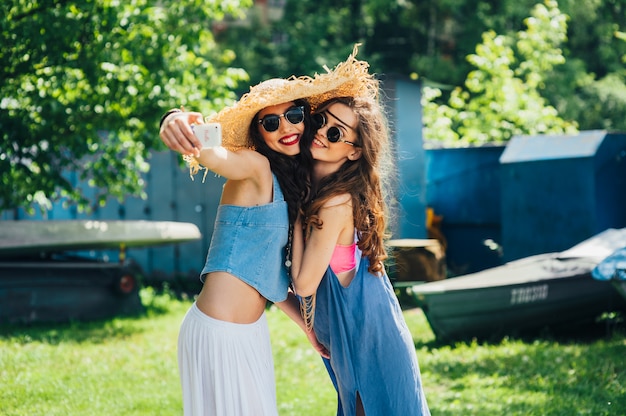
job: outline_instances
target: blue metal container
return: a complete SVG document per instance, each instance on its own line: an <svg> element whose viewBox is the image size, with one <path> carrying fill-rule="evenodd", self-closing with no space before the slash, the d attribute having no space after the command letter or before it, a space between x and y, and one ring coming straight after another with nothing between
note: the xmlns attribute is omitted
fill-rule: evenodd
<svg viewBox="0 0 626 416"><path fill-rule="evenodd" d="M518 136L512 138L501 157L502 203L502 237L504 258L508 261L541 253L561 251L610 227L621 228L626 227L626 133L610 133L598 130L581 132L573 136L562 135Z"/></svg>

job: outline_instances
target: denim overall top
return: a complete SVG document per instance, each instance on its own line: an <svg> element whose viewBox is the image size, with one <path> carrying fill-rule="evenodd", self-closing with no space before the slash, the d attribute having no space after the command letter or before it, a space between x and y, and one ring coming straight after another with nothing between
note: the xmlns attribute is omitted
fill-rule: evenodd
<svg viewBox="0 0 626 416"><path fill-rule="evenodd" d="M287 243L289 224L287 204L275 175L273 175L273 201L269 204L247 207L231 205L219 205L211 241L205 265L201 273L201 279L209 272L221 271L229 273L255 288L265 298L273 302L280 302L286 299L290 280L285 265L285 247Z"/></svg>
<svg viewBox="0 0 626 416"><path fill-rule="evenodd" d="M393 288L386 273L380 276L368 272L369 261L357 248L357 272L347 288L342 286L332 268L328 268L318 288L315 313L314 328L317 338L330 352L330 361L323 359L338 394L338 415L351 416L356 414L357 393L360 397L367 416L409 415L414 416L431 416L422 386L421 377L414 344Z"/></svg>

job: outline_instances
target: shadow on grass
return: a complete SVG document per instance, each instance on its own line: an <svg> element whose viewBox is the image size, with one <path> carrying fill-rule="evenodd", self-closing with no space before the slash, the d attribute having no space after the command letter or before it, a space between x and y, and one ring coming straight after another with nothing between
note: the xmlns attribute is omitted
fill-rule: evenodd
<svg viewBox="0 0 626 416"><path fill-rule="evenodd" d="M470 337L451 339L441 339L437 338L427 341L414 341L417 349L423 348L434 349L446 346L454 348L460 345L478 344L483 345L498 345L504 340L519 340L526 343L531 343L539 341L548 341L562 343L577 343L584 344L610 339L614 336L624 336L626 332L626 316L620 312L604 315L593 322L592 320L556 326L538 328L521 331L511 330L505 333L501 333L485 338Z"/></svg>
<svg viewBox="0 0 626 416"><path fill-rule="evenodd" d="M172 302L182 299L166 287L157 289L150 287L143 287L140 292L142 308L140 312L121 314L111 318L83 321L78 320L66 322L58 322L44 323L46 322L0 324L0 339L10 339L12 343L27 344L33 342L39 342L54 345L64 342L83 343L101 343L107 340L116 339L123 339L143 331L141 324L142 319L166 314L171 311Z"/></svg>
<svg viewBox="0 0 626 416"><path fill-rule="evenodd" d="M81 343L101 343L112 338L123 339L142 330L136 324L137 318L146 315L144 313L135 316L117 317L104 320L100 320L85 322L77 321L58 323L3 324L0 328L0 338L9 339L13 342L21 344L27 344L33 342L39 342L54 345L64 342Z"/></svg>

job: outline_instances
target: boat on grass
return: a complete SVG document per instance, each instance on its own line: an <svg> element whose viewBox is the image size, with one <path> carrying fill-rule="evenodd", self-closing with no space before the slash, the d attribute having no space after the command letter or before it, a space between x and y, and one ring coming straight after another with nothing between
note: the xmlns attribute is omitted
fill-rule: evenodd
<svg viewBox="0 0 626 416"><path fill-rule="evenodd" d="M0 221L0 258L23 256L42 253L55 253L76 250L100 250L155 246L193 241L201 238L201 233L195 224L183 222L167 221L125 220L56 220L46 221L19 220L15 221Z"/></svg>
<svg viewBox="0 0 626 416"><path fill-rule="evenodd" d="M131 262L119 263L72 256L55 255L44 259L38 258L0 261L0 324L50 323L104 319L122 315L136 315L144 310L139 297L139 291L143 273L139 266Z"/></svg>
<svg viewBox="0 0 626 416"><path fill-rule="evenodd" d="M626 311L626 298L620 297L611 283L594 279L591 274L595 267L618 248L626 246L626 229L609 229L562 252L535 255L479 272L440 281L415 285L410 289L417 305L422 309L437 339L446 342L458 340L501 338L506 335L520 335L529 331L592 321L607 312Z"/></svg>
<svg viewBox="0 0 626 416"><path fill-rule="evenodd" d="M201 238L200 232L194 224L181 222L130 220L96 221L88 220L61 220L57 221L0 221L0 324L49 323L75 321L86 321L140 313L143 309L139 296L140 285L144 275L140 266L126 258L126 248L147 247L187 242ZM92 255L102 250L117 251L119 261L108 261Z"/></svg>

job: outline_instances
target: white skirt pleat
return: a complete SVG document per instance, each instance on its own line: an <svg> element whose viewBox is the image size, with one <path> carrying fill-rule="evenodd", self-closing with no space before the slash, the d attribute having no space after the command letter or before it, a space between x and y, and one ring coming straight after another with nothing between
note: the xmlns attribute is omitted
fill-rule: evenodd
<svg viewBox="0 0 626 416"><path fill-rule="evenodd" d="M256 322L249 324L239 324L217 320L208 316L198 309L195 302L186 315L181 325L178 342L178 362L183 394L184 416L277 416L277 410L274 371L268 325L264 314Z"/></svg>

